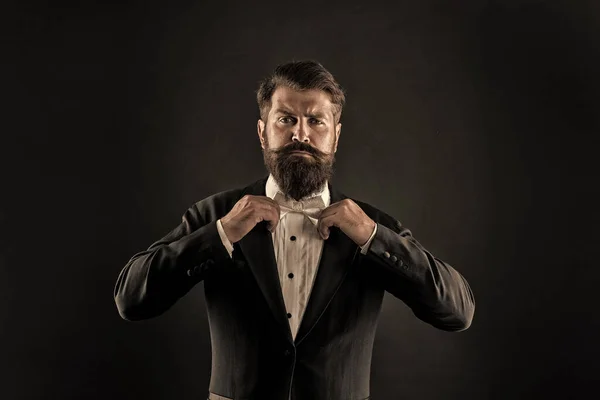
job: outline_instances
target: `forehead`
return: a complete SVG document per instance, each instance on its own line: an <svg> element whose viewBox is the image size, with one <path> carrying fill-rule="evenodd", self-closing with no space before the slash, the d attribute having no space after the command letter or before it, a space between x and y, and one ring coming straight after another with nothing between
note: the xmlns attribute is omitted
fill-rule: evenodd
<svg viewBox="0 0 600 400"><path fill-rule="evenodd" d="M333 106L329 94L321 90L313 89L299 91L286 87L278 87L274 92L272 96L272 105L271 110L284 109L289 109L289 111L302 112L313 112L317 111L326 112L333 112Z"/></svg>

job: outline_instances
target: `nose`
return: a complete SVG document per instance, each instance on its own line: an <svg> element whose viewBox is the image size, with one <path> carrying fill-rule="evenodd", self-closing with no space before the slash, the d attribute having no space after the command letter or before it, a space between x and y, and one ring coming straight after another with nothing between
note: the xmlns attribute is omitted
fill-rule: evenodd
<svg viewBox="0 0 600 400"><path fill-rule="evenodd" d="M308 131L306 128L305 122L301 120L300 120L294 125L293 129L292 134L293 132L292 140L295 141L299 141L305 143L309 143L310 139L309 141Z"/></svg>

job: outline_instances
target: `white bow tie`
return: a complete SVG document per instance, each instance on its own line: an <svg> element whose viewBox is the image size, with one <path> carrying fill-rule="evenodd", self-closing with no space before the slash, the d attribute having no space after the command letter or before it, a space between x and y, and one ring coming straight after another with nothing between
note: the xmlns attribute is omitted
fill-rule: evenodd
<svg viewBox="0 0 600 400"><path fill-rule="evenodd" d="M284 217L289 212L295 212L304 214L316 227L318 222L318 218L321 212L325 207L322 197L320 195L301 201L296 201L292 199L288 200L285 200L285 196L280 192L278 192L274 199L280 206L280 219Z"/></svg>

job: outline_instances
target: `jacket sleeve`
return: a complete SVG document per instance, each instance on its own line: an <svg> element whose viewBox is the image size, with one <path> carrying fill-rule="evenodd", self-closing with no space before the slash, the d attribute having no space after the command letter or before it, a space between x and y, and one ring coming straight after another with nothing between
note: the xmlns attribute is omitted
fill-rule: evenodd
<svg viewBox="0 0 600 400"><path fill-rule="evenodd" d="M378 223L377 232L372 242L366 257L372 261L370 267L376 268L382 278L384 288L395 297L405 302L419 319L437 328L448 331L461 331L467 329L471 324L474 315L475 303L472 291L465 278L447 263L435 257L420 244L412 235L410 231L396 220L393 229Z"/></svg>
<svg viewBox="0 0 600 400"><path fill-rule="evenodd" d="M164 237L151 245L147 250L136 254L129 260L118 276L114 291L114 299L121 318L131 321L147 319L160 315L167 310L196 284L209 276L212 269L219 267L221 263L228 262L230 258L220 238L215 221L206 223L199 217L195 206L187 210L178 226Z"/></svg>

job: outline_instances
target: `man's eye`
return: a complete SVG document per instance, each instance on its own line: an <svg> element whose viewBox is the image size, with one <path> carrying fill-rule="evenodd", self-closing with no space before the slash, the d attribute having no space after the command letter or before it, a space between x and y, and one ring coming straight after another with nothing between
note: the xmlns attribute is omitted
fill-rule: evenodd
<svg viewBox="0 0 600 400"><path fill-rule="evenodd" d="M279 121L283 123L288 123L292 122L292 119L289 117L281 117Z"/></svg>
<svg viewBox="0 0 600 400"><path fill-rule="evenodd" d="M319 125L323 124L323 122L317 119L313 119L315 118L311 119L311 123Z"/></svg>

